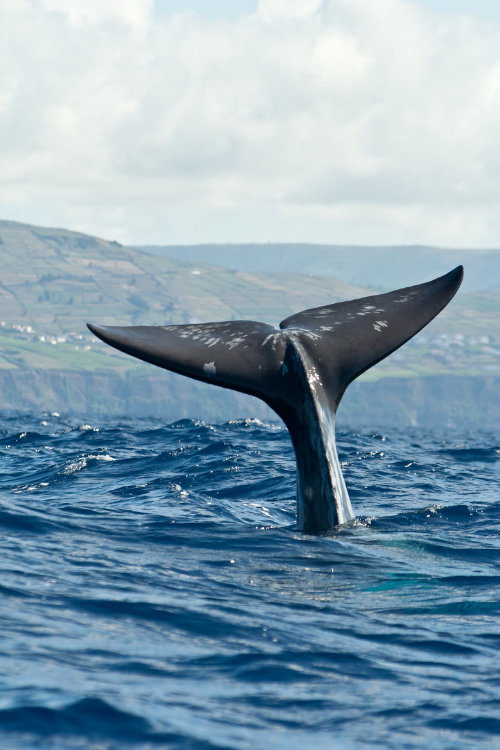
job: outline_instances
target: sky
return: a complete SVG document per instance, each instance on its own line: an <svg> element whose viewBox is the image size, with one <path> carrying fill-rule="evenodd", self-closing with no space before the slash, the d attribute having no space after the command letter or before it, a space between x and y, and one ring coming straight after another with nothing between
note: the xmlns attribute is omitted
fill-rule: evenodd
<svg viewBox="0 0 500 750"><path fill-rule="evenodd" d="M219 242L316 242L334 244L396 245L428 244L452 247L500 247L500 2L496 0L141 0L0 0L0 218L47 226L60 226L132 244L165 244Z"/></svg>

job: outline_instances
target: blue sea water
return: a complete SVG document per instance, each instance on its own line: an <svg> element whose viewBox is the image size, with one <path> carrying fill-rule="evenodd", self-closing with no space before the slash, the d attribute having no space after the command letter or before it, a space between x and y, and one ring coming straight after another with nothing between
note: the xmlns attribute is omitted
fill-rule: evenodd
<svg viewBox="0 0 500 750"><path fill-rule="evenodd" d="M0 596L0 748L5 749L146 749L323 750L361 748L459 748L500 747L500 495L500 433L430 433L421 429L339 433L338 449L357 517L348 527L313 536L295 532L295 466L288 434L281 426L248 420L214 426L185 420L171 425L151 420L5 415L0 419Z"/></svg>

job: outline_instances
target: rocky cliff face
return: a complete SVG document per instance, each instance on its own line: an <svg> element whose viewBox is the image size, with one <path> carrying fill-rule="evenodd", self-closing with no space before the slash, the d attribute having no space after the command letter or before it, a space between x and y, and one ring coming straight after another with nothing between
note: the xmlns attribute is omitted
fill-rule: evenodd
<svg viewBox="0 0 500 750"><path fill-rule="evenodd" d="M67 413L148 416L157 416L172 420L184 418L201 419L205 421L221 421L242 417L266 418L271 413L262 402L244 395L198 383L174 374L158 371L149 376L138 376L66 371L52 371L31 369L23 371L0 371L0 409Z"/></svg>
<svg viewBox="0 0 500 750"><path fill-rule="evenodd" d="M444 376L440 375L420 378L387 378L372 382L355 381L348 389L339 409L338 424L358 427L397 426L422 426L434 429L454 428L477 429L496 429L500 427L500 376Z"/></svg>
<svg viewBox="0 0 500 750"><path fill-rule="evenodd" d="M149 375L124 375L30 369L25 371L0 370L0 409L42 412L119 415L156 416L172 421L187 418L218 422L241 418L278 419L260 400L231 391L195 382L174 374L158 370ZM439 376L420 378L387 378L373 382L356 381L349 388L339 409L338 422L340 427L376 429L386 426L425 426L436 429L455 427L478 429L494 429L500 426L500 377L492 375L483 377Z"/></svg>

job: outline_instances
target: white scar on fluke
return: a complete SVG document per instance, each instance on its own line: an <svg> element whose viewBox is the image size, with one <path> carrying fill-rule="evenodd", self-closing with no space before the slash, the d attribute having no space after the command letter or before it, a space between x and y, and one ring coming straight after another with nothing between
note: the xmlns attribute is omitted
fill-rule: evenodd
<svg viewBox="0 0 500 750"><path fill-rule="evenodd" d="M212 377L216 375L217 373L214 361L209 363L205 363L203 367L204 372L208 375L206 376Z"/></svg>
<svg viewBox="0 0 500 750"><path fill-rule="evenodd" d="M310 532L323 531L353 520L354 514L337 455L335 441L335 416L345 390L354 379L396 350L428 324L454 297L463 279L463 268L460 266L444 276L426 283L389 293L306 310L281 321L279 328L254 321L233 321L203 324L132 327L101 327L88 324L90 330L106 343L137 358L188 377L258 397L268 404L284 422L289 431L295 453L297 466L297 529Z"/></svg>

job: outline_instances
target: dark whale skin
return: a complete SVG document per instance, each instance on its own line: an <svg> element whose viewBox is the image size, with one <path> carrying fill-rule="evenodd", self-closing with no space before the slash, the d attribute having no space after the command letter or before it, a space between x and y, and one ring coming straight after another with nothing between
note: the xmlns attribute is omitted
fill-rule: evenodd
<svg viewBox="0 0 500 750"><path fill-rule="evenodd" d="M354 515L339 463L335 445L335 416L345 390L354 379L396 350L428 324L454 297L463 280L463 267L459 266L449 273L432 281L392 292L306 310L281 321L279 328L253 321L237 321L157 327L101 327L89 324L89 329L104 342L123 352L160 367L198 380L245 393L262 399L279 415L289 430L297 461L297 530L309 532L325 531L352 520Z"/></svg>

